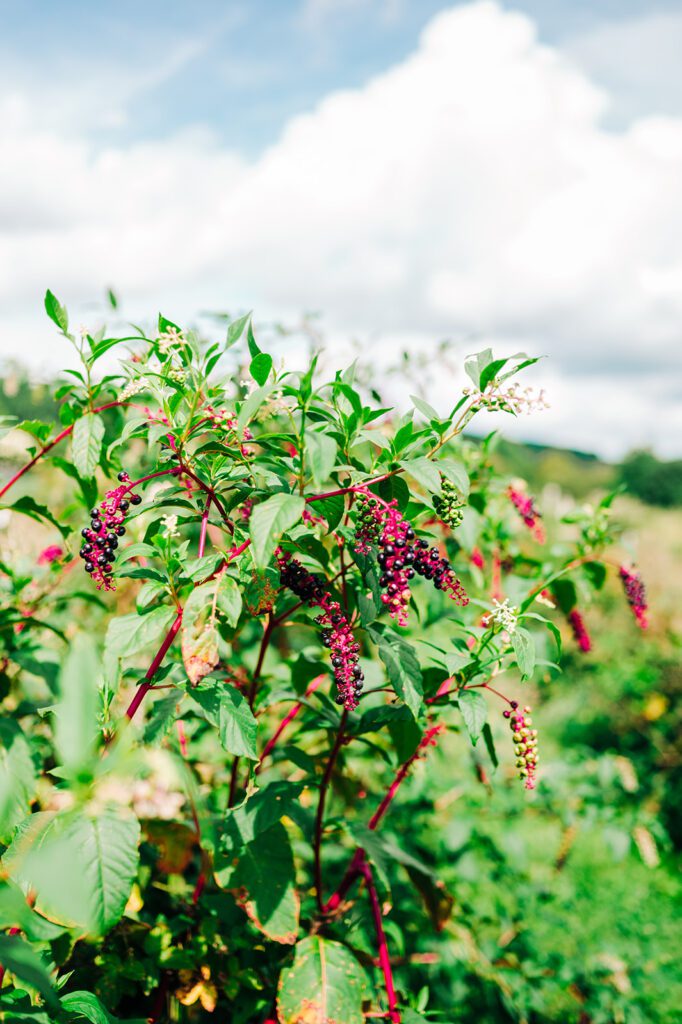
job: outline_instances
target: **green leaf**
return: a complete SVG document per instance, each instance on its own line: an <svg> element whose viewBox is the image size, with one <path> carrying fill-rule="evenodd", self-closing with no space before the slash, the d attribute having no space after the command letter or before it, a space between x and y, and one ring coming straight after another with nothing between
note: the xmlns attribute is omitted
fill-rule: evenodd
<svg viewBox="0 0 682 1024"><path fill-rule="evenodd" d="M457 489L464 496L468 496L470 488L469 476L463 463L458 460L450 458L445 458L438 461L437 466L440 471Z"/></svg>
<svg viewBox="0 0 682 1024"><path fill-rule="evenodd" d="M68 331L68 316L66 308L61 305L53 293L48 289L46 292L44 302L45 310L49 318L65 333Z"/></svg>
<svg viewBox="0 0 682 1024"><path fill-rule="evenodd" d="M29 813L29 807L35 791L36 775L28 742L19 725L13 719L3 718L0 721L0 842L9 840L13 827Z"/></svg>
<svg viewBox="0 0 682 1024"><path fill-rule="evenodd" d="M499 372L506 364L509 360L505 358L494 360L487 365L481 373L480 378L480 388L483 392L488 384L492 382Z"/></svg>
<svg viewBox="0 0 682 1024"><path fill-rule="evenodd" d="M488 709L487 701L481 694L471 690L459 690L457 699L469 736L473 745L477 743L486 722Z"/></svg>
<svg viewBox="0 0 682 1024"><path fill-rule="evenodd" d="M592 586L597 590L601 590L606 579L607 573L605 564L597 561L586 562L583 566L583 572L588 578Z"/></svg>
<svg viewBox="0 0 682 1024"><path fill-rule="evenodd" d="M399 695L416 718L423 703L422 675L417 656L413 647L402 638L388 631L382 633L375 629L369 629L368 633L379 650L379 655L385 666L390 680Z"/></svg>
<svg viewBox="0 0 682 1024"><path fill-rule="evenodd" d="M255 390L243 401L239 410L237 421L237 432L240 437L244 429L274 389L275 384L265 384Z"/></svg>
<svg viewBox="0 0 682 1024"><path fill-rule="evenodd" d="M477 388L481 388L481 376L486 367L493 361L492 349L488 348L465 358L464 367L465 371Z"/></svg>
<svg viewBox="0 0 682 1024"><path fill-rule="evenodd" d="M79 771L87 766L93 755L98 732L98 715L100 707L99 687L100 667L93 637L79 633L71 645L62 669L59 682L60 700L55 711L55 741L62 765L72 777L77 776Z"/></svg>
<svg viewBox="0 0 682 1024"><path fill-rule="evenodd" d="M253 379L261 386L265 384L273 368L273 361L271 356L260 351L252 360L250 366L250 373Z"/></svg>
<svg viewBox="0 0 682 1024"><path fill-rule="evenodd" d="M232 322L228 327L227 334L226 347L230 348L240 340L246 326L249 322L251 317L251 311L240 318Z"/></svg>
<svg viewBox="0 0 682 1024"><path fill-rule="evenodd" d="M499 763L492 733L489 723L486 722L483 727L482 732L487 751L494 769L497 769Z"/></svg>
<svg viewBox="0 0 682 1024"><path fill-rule="evenodd" d="M299 806L298 802L303 785L299 783L293 783L281 780L277 780L251 794L237 807L230 809L226 812L223 840L228 853L238 851L241 846L251 842L261 832L270 828L284 816L295 816Z"/></svg>
<svg viewBox="0 0 682 1024"><path fill-rule="evenodd" d="M301 517L305 506L305 500L301 497L286 493L277 493L253 509L250 520L250 534L252 542L252 550L254 561L257 567L266 567L284 532L296 524Z"/></svg>
<svg viewBox="0 0 682 1024"><path fill-rule="evenodd" d="M338 942L327 940L317 935L305 938L296 945L293 965L283 970L280 978L277 1002L278 1020L283 1024L298 1024L302 1021L311 1024L365 1024L362 1006L366 979L364 972L355 958L345 946Z"/></svg>
<svg viewBox="0 0 682 1024"><path fill-rule="evenodd" d="M31 815L19 828L2 861L8 875L26 891L32 890L36 895L36 910L53 921L91 936L102 936L121 919L137 870L138 860L139 825L134 815L121 809L105 808L95 813L84 809L63 814L39 813Z"/></svg>
<svg viewBox="0 0 682 1024"><path fill-rule="evenodd" d="M86 479L93 476L101 455L102 442L104 434L104 425L100 415L89 413L75 421L72 437L72 453L74 463L79 474Z"/></svg>
<svg viewBox="0 0 682 1024"><path fill-rule="evenodd" d="M36 942L51 941L64 933L64 928L49 921L35 912L28 904L24 894L16 884L4 879L0 881L0 917L3 927L17 927L29 941Z"/></svg>
<svg viewBox="0 0 682 1024"><path fill-rule="evenodd" d="M41 959L28 943L14 936L0 935L0 962L5 969L40 993L47 1004L53 1011L59 1012L59 1003L50 977Z"/></svg>
<svg viewBox="0 0 682 1024"><path fill-rule="evenodd" d="M242 609L243 602L241 592L235 579L223 572L218 578L217 603L217 607L219 611L225 618L229 626L233 627L237 625Z"/></svg>
<svg viewBox="0 0 682 1024"><path fill-rule="evenodd" d="M441 419L438 412L428 403L418 396L414 395L410 395L410 398L416 409L429 421Z"/></svg>
<svg viewBox="0 0 682 1024"><path fill-rule="evenodd" d="M329 532L334 532L342 520L345 510L345 501L343 495L335 495L310 504L314 514L324 517L328 524Z"/></svg>
<svg viewBox="0 0 682 1024"><path fill-rule="evenodd" d="M70 992L66 995L61 996L61 1007L69 1014L75 1015L77 1020L84 1018L94 1024L146 1024L146 1018L138 1017L132 1020L121 1021L102 1006L94 992Z"/></svg>
<svg viewBox="0 0 682 1024"><path fill-rule="evenodd" d="M196 687L189 691L192 698L200 705L209 721L218 727L221 744L228 753L245 756L253 761L258 759L256 748L257 722L246 699L236 688L222 683Z"/></svg>
<svg viewBox="0 0 682 1024"><path fill-rule="evenodd" d="M108 1013L108 1012L95 994L87 991L77 991L69 993L61 998L62 1009L71 1014L76 1015L78 1019L84 1018L94 1024L118 1024L119 1019ZM124 1024L135 1024L135 1022L128 1020ZM139 1018L140 1024L145 1023Z"/></svg>
<svg viewBox="0 0 682 1024"><path fill-rule="evenodd" d="M295 943L298 932L300 902L295 886L295 869L292 847L287 831L283 824L277 822L269 828L260 832L253 840L242 847L231 866L216 873L219 884L237 891L238 900L255 926L273 941L288 944Z"/></svg>
<svg viewBox="0 0 682 1024"><path fill-rule="evenodd" d="M526 630L518 626L512 636L512 644L516 657L517 663L523 678L527 678L532 675L535 665L536 654L534 641L532 635Z"/></svg>
<svg viewBox="0 0 682 1024"><path fill-rule="evenodd" d="M328 434L317 431L308 431L305 436L305 448L309 467L312 473L314 483L320 487L329 477L336 463L337 451L337 442Z"/></svg>
<svg viewBox="0 0 682 1024"><path fill-rule="evenodd" d="M9 507L11 511L23 514L37 521L46 521L55 526L64 537L68 536L71 531L70 527L60 524L55 518L47 507L37 503L30 495L24 495L13 502Z"/></svg>
<svg viewBox="0 0 682 1024"><path fill-rule="evenodd" d="M220 739L225 750L229 753L245 756L250 759L257 760L258 756L256 748L257 722L245 697L236 688L228 687L222 695L220 702L219 727Z"/></svg>
<svg viewBox="0 0 682 1024"><path fill-rule="evenodd" d="M441 478L437 465L432 461L425 457L420 457L413 460L401 460L400 465L409 474L428 492L439 492L441 488Z"/></svg>
<svg viewBox="0 0 682 1024"><path fill-rule="evenodd" d="M170 628L177 614L174 608L160 607L144 615L130 614L112 619L109 623L105 641L104 656L104 668L105 680L111 685L115 684L120 659L136 653L160 641Z"/></svg>

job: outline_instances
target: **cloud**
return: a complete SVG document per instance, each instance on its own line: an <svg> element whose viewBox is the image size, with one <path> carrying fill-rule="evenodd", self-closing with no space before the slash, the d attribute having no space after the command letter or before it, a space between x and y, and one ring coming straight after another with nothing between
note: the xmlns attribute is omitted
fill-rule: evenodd
<svg viewBox="0 0 682 1024"><path fill-rule="evenodd" d="M265 315L291 316L311 307L323 310L335 341L351 334L372 339L375 358L404 343L423 347L446 334L462 340L463 351L493 342L506 353L522 348L552 357L535 375L556 387L551 413L522 424L523 433L614 454L645 440L668 452L680 449L679 395L673 393L682 318L682 195L682 120L666 117L639 118L619 133L601 127L609 97L567 56L538 42L532 21L487 1L445 11L430 22L411 56L357 89L332 93L310 113L290 120L279 140L252 163L238 159L205 131L124 147L96 149L84 138L34 129L29 102L15 95L0 100L4 131L0 144L0 301L5 317L0 343L38 336L27 314L47 284L70 302L88 300L113 283L137 315L162 305L171 315L190 315L199 308L252 306ZM450 379L433 384L440 395L455 386Z"/></svg>

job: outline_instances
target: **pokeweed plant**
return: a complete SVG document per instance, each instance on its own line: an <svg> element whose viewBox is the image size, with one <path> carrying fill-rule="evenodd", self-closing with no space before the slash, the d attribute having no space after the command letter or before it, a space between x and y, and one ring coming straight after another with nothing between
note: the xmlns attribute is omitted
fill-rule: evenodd
<svg viewBox="0 0 682 1024"><path fill-rule="evenodd" d="M646 597L636 569L609 560L611 498L558 524L546 524L522 482L502 479L493 468L494 434L482 441L463 434L481 408L514 415L544 406L544 397L509 381L537 360L479 352L464 363L471 382L444 416L416 395L409 413L395 413L356 365L325 377L316 354L302 371L280 369L256 341L250 316L229 323L226 339L211 343L161 317L152 337L137 329L128 337L70 333L65 308L48 291L45 309L81 361L56 391L60 428L40 422L5 423L33 436L31 458L0 490L6 508L41 523L55 535L31 565L22 551L2 562L2 720L0 724L0 839L4 848L0 886L0 1008L7 1021L199 1020L216 1012L235 1022L360 1022L371 1017L416 1024L424 1004L401 986L399 960L391 954L391 872L404 869L414 884L415 912L437 889L429 867L412 854L410 838L386 840L381 829L410 772L451 732L462 731L487 751L476 759L481 776L517 774L526 788L543 787L538 732L522 690L537 672L553 666L543 632L560 653L562 617L584 651L591 646L582 607L615 567L640 626L645 626ZM506 718L512 737L498 755L493 735ZM43 504L30 493L34 467L49 498ZM110 366L117 350L123 355L113 371L98 373L101 358Z"/></svg>

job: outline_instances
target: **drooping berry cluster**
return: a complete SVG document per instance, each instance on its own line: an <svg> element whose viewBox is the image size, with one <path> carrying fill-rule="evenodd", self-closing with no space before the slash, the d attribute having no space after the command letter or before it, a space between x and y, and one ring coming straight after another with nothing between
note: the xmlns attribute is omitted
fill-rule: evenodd
<svg viewBox="0 0 682 1024"><path fill-rule="evenodd" d="M380 549L377 559L378 564L382 571L379 584L386 590L381 599L387 607L390 615L401 626L406 626L409 601L411 595L409 582L415 575L416 554L411 542L416 538L412 526L401 516L395 500L382 508L382 531L377 543Z"/></svg>
<svg viewBox="0 0 682 1024"><path fill-rule="evenodd" d="M586 653L592 649L592 641L582 616L578 609L573 609L568 615L568 621L580 650Z"/></svg>
<svg viewBox="0 0 682 1024"><path fill-rule="evenodd" d="M510 701L511 710L503 711L504 717L509 720L515 746L516 766L519 771L519 777L524 780L526 789L534 789L536 784L535 772L539 758L537 751L537 730L532 728L531 707L526 705L522 711L518 710L519 706L516 701Z"/></svg>
<svg viewBox="0 0 682 1024"><path fill-rule="evenodd" d="M338 602L334 601L326 588L326 580L321 576L311 573L287 553L280 552L277 557L282 585L289 589L301 600L314 607L319 607L322 611L315 621L322 627L321 638L323 645L329 649L337 690L336 703L350 711L357 707L364 683L364 674L358 663L360 647L354 638L347 618Z"/></svg>
<svg viewBox="0 0 682 1024"><path fill-rule="evenodd" d="M523 520L524 524L530 529L537 542L542 544L545 540L545 535L541 520L541 514L537 509L532 498L511 486L507 490L508 497L516 509Z"/></svg>
<svg viewBox="0 0 682 1024"><path fill-rule="evenodd" d="M130 506L140 504L142 499L139 495L131 492L134 485L130 481L128 474L122 471L118 475L120 486L108 492L99 507L92 510L90 527L81 531L84 542L79 553L84 562L84 569L94 580L98 589L114 590L115 586L112 578L113 564L120 538L126 534L124 522Z"/></svg>
<svg viewBox="0 0 682 1024"><path fill-rule="evenodd" d="M619 574L622 581L627 600L632 609L640 629L647 629L648 622L646 613L648 609L645 586L641 576L635 569L628 569L622 565L619 570Z"/></svg>
<svg viewBox="0 0 682 1024"><path fill-rule="evenodd" d="M459 605L466 606L469 599L461 583L449 561L445 556L441 556L437 548L429 546L427 540L419 539L414 546L415 557L413 563L413 567L416 573L428 580L432 580L435 588L446 593Z"/></svg>
<svg viewBox="0 0 682 1024"><path fill-rule="evenodd" d="M433 503L435 511L443 523L453 529L461 525L463 518L463 511L465 503L452 482L444 478L441 485L441 494L433 495Z"/></svg>

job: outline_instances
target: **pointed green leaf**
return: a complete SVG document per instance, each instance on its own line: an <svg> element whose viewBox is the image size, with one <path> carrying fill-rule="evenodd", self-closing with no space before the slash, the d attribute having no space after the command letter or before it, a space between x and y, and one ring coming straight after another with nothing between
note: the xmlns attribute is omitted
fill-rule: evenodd
<svg viewBox="0 0 682 1024"><path fill-rule="evenodd" d="M3 857L3 865L8 875L26 891L32 890L36 895L35 909L53 921L91 936L103 935L121 918L136 874L138 861L139 824L132 814L119 808L105 808L97 812L82 810L56 815L44 812L31 815L18 829L11 845Z"/></svg>
<svg viewBox="0 0 682 1024"><path fill-rule="evenodd" d="M471 690L460 690L458 694L458 702L468 733L474 746L481 734L487 718L488 707L486 699L478 692Z"/></svg>
<svg viewBox="0 0 682 1024"><path fill-rule="evenodd" d="M313 476L313 480L318 487L328 480L336 462L337 450L336 440L328 434L311 430L305 434L305 446L308 464Z"/></svg>
<svg viewBox="0 0 682 1024"><path fill-rule="evenodd" d="M65 307L61 305L53 293L48 289L46 292L44 302L45 310L49 318L65 333L68 331L68 315Z"/></svg>
<svg viewBox="0 0 682 1024"><path fill-rule="evenodd" d="M521 627L517 627L511 638L513 647L516 657L517 663L523 678L527 678L532 675L535 665L536 656L534 639L530 633Z"/></svg>
<svg viewBox="0 0 682 1024"><path fill-rule="evenodd" d="M413 647L402 638L388 631L382 633L375 629L368 629L369 635L378 648L380 657L386 667L389 679L399 695L416 718L423 703L422 675L417 655Z"/></svg>
<svg viewBox="0 0 682 1024"><path fill-rule="evenodd" d="M93 476L100 457L104 432L104 425L100 416L93 413L88 413L75 422L72 437L72 451L74 463L79 474L86 479Z"/></svg>
<svg viewBox="0 0 682 1024"><path fill-rule="evenodd" d="M297 523L301 517L305 506L305 500L301 497L286 493L277 493L254 508L250 521L250 532L254 562L259 567L266 567L283 534Z"/></svg>
<svg viewBox="0 0 682 1024"><path fill-rule="evenodd" d="M59 1012L59 1003L50 977L41 959L28 943L15 936L0 935L0 964L8 971L37 991L53 1011Z"/></svg>

